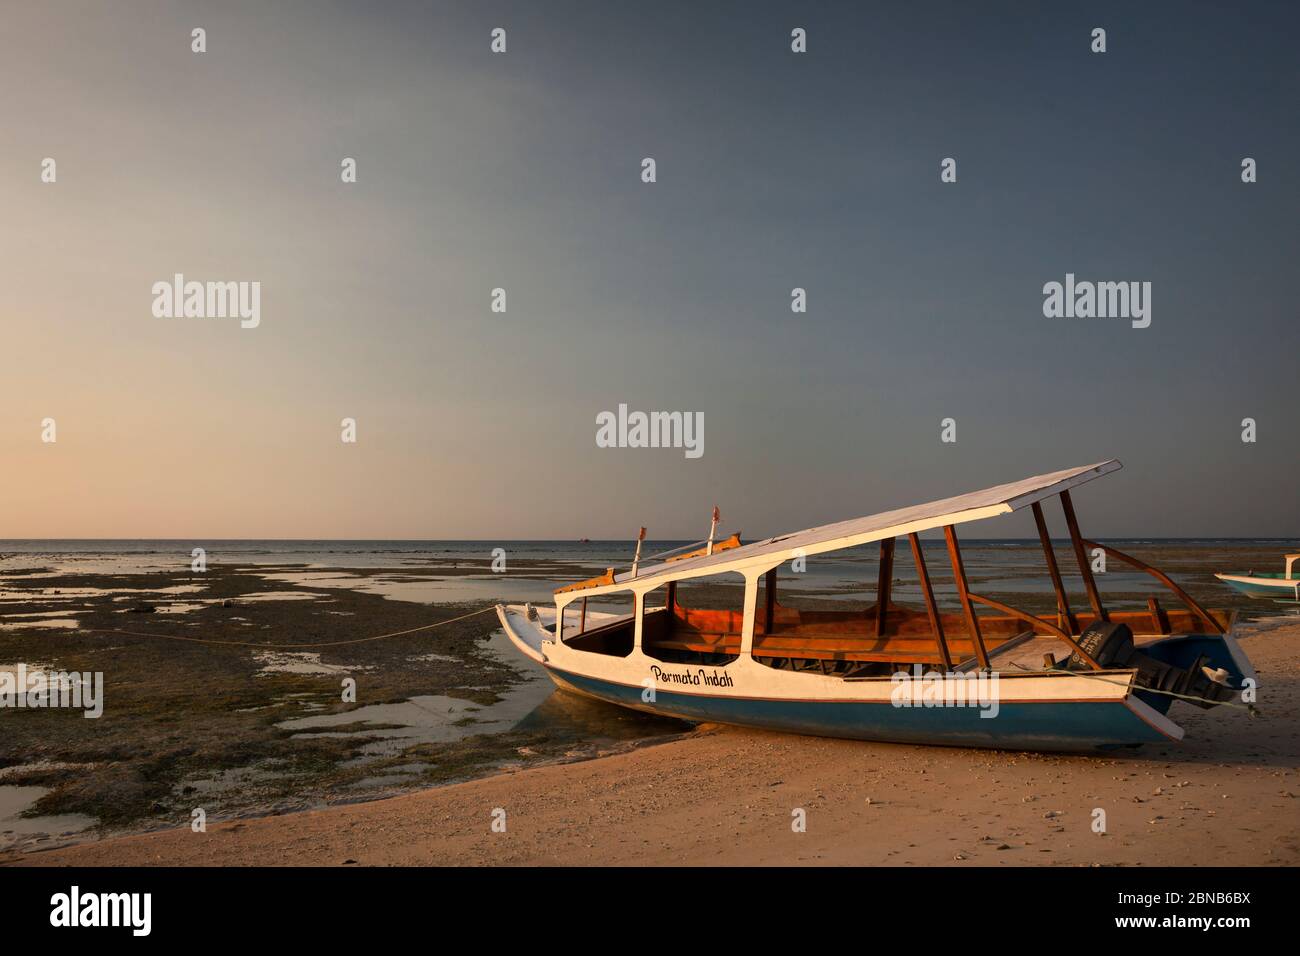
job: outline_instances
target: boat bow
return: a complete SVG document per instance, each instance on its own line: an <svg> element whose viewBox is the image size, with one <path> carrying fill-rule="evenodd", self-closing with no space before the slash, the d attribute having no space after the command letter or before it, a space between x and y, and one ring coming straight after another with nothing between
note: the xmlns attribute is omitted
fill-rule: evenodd
<svg viewBox="0 0 1300 956"><path fill-rule="evenodd" d="M545 663L547 659L542 645L553 640L554 636L542 624L531 605L509 605L497 604L496 609L498 617L506 634L514 645L526 656L539 663Z"/></svg>

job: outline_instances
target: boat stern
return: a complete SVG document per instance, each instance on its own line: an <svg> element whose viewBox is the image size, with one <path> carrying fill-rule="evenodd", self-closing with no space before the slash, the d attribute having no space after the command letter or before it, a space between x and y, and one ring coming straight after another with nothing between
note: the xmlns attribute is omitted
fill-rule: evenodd
<svg viewBox="0 0 1300 956"><path fill-rule="evenodd" d="M1146 691L1140 686L1134 688L1134 694L1162 712L1166 712L1174 699L1181 699L1206 709L1239 697L1247 681L1257 683L1256 671L1234 636L1229 632L1224 634L1188 634L1169 637L1144 645L1140 649L1142 654L1168 669L1160 672L1170 677L1151 675L1152 679L1138 682L1149 684ZM1180 696L1154 692L1175 689ZM1177 688L1165 688L1163 683L1177 683Z"/></svg>

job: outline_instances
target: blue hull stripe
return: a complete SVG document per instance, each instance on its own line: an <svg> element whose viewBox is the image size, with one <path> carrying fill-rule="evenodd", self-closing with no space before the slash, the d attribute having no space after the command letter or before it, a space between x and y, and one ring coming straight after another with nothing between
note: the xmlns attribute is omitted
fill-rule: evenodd
<svg viewBox="0 0 1300 956"><path fill-rule="evenodd" d="M642 703L642 687L625 685L547 667L557 684L604 701L644 711L691 720L726 723L818 736L910 743L1017 749L1077 751L1170 740L1122 702L1001 702L996 717L982 718L978 707L895 707L888 703L734 698L679 693L656 689L655 704Z"/></svg>

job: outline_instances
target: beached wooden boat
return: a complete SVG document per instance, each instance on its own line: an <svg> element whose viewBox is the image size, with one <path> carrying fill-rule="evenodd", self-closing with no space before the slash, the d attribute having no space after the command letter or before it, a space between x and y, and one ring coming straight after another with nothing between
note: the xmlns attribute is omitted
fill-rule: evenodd
<svg viewBox="0 0 1300 956"><path fill-rule="evenodd" d="M656 714L826 736L918 743L1076 751L1181 739L1183 731L1167 714L1176 698L1205 707L1236 698L1253 669L1231 634L1232 614L1204 609L1164 574L1114 549L1080 537L1070 490L1121 467L1113 459L938 501L743 544L737 540L674 560L640 564L625 573L614 572L556 590L554 615L528 606L497 606L503 628L520 651L542 664L560 688ZM957 525L1026 509L1033 511L1057 605L1056 614L1034 615L970 591L956 532ZM777 602L777 569L786 562L879 542L880 569L875 603L864 611L800 610ZM1183 608L1165 608L1153 597L1143 611L1106 610L1092 574L1088 552L1098 549L1155 576L1182 602ZM1040 502L1059 496L1088 602L1088 610L1070 607ZM947 614L937 603L918 534L942 528L960 610ZM684 607L678 594L723 575L743 581L743 605L734 611ZM891 597L896 542L901 537L909 542L919 584L919 608L906 608ZM589 615L588 602L630 596L632 613Z"/></svg>
<svg viewBox="0 0 1300 956"><path fill-rule="evenodd" d="M1285 570L1281 573L1251 571L1244 575L1216 574L1216 578L1238 591L1254 598L1268 598L1288 602L1300 603L1300 576L1296 576L1296 566L1300 559L1300 554L1289 554L1284 556Z"/></svg>

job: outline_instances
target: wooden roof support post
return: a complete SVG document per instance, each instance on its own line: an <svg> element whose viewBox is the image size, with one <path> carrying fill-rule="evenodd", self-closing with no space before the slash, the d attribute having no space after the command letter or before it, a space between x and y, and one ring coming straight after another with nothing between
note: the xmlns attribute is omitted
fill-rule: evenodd
<svg viewBox="0 0 1300 956"><path fill-rule="evenodd" d="M918 533L910 533L909 539L916 568L931 627L936 639L939 653L946 672L952 670L952 659L946 642L940 617L922 550Z"/></svg>
<svg viewBox="0 0 1300 956"><path fill-rule="evenodd" d="M581 605L580 624L580 634L585 633L585 623L587 612L588 598L583 596Z"/></svg>
<svg viewBox="0 0 1300 956"><path fill-rule="evenodd" d="M1034 501L1032 509L1044 555L1055 592L1058 610L1058 625L1073 635L1079 633L1078 625L1070 609L1067 596L1056 559L1050 536L1040 503Z"/></svg>
<svg viewBox="0 0 1300 956"><path fill-rule="evenodd" d="M555 621L553 627L556 640L563 643L563 625L565 616L572 601L568 601L557 598L555 605Z"/></svg>
<svg viewBox="0 0 1300 956"><path fill-rule="evenodd" d="M989 661L979 628L978 620L970 596L955 530L951 524L943 527L953 571L955 583L965 616L967 626L974 647L976 660L980 667L985 669L989 667Z"/></svg>
<svg viewBox="0 0 1300 956"><path fill-rule="evenodd" d="M777 568L773 568L766 573L764 581L764 594L765 600L763 634L773 634L775 612L777 577Z"/></svg>
<svg viewBox="0 0 1300 956"><path fill-rule="evenodd" d="M633 646L635 651L639 651L643 646L644 614L644 594L634 589L632 595L632 613L634 624Z"/></svg>
<svg viewBox="0 0 1300 956"><path fill-rule="evenodd" d="M1102 603L1092 572L1068 490L1063 490L1059 494L1077 561L1088 597L1097 619L1108 622L1109 617Z"/></svg>
<svg viewBox="0 0 1300 956"><path fill-rule="evenodd" d="M757 600L760 572L753 570L747 570L743 573L745 582L744 607L741 623L740 644L740 656L749 660L753 660L753 649L757 627L757 617L758 613Z"/></svg>
<svg viewBox="0 0 1300 956"><path fill-rule="evenodd" d="M880 550L877 595L877 612L875 626L875 637L880 638L884 637L888 605L890 597L893 573L893 561L895 549L895 539L891 537L880 541Z"/></svg>

